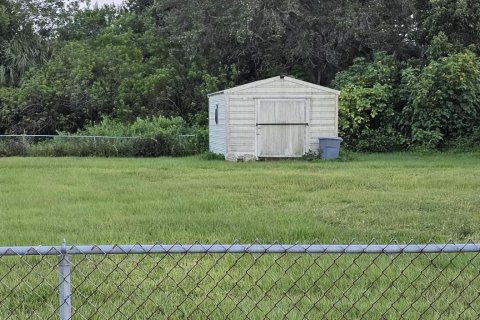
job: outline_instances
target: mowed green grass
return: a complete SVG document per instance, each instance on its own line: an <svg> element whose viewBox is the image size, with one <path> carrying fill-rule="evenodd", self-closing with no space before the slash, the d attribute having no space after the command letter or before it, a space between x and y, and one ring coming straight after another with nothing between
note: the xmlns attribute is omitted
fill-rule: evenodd
<svg viewBox="0 0 480 320"><path fill-rule="evenodd" d="M387 243L394 239L400 242L455 241L480 240L480 154L420 154L356 155L355 161L310 163L299 161L242 163L204 160L200 157L147 159L57 158L0 158L0 246L58 244L65 237L70 244L233 242L336 242ZM73 318L186 319L265 319L360 319L477 319L480 308L478 267L480 256L476 253L452 254L346 255L245 254L229 255L72 255ZM58 306L56 256L35 256L31 257L0 257L0 313L0 318L27 319L55 317Z"/></svg>
<svg viewBox="0 0 480 320"><path fill-rule="evenodd" d="M20 245L59 244L64 237L71 244L156 243L229 242L322 242L388 242L393 239L401 242L450 241L480 240L480 153L419 155L418 154L356 155L354 160L346 162L331 161L314 163L298 161L235 163L205 160L199 157L140 159L100 158L0 158L0 246Z"/></svg>

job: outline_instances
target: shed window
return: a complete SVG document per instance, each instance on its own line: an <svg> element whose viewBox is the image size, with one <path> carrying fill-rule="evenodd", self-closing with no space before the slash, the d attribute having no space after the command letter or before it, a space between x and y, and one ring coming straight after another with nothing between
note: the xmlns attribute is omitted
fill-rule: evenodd
<svg viewBox="0 0 480 320"><path fill-rule="evenodd" d="M218 110L218 104L216 104L215 109L215 124L218 124L219 123Z"/></svg>

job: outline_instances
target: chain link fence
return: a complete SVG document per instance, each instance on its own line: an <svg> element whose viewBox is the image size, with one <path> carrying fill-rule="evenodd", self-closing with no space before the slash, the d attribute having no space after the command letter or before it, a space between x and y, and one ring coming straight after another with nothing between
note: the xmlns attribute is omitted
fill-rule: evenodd
<svg viewBox="0 0 480 320"><path fill-rule="evenodd" d="M386 245L281 245L243 244L185 245L70 246L7 247L0 248L0 319L9 319L260 319L478 319L480 308L480 244L415 244L401 245L393 243Z"/></svg>
<svg viewBox="0 0 480 320"><path fill-rule="evenodd" d="M201 138L191 134L175 135L167 135L151 137L131 136L107 136L85 135L26 135L28 134L16 135L0 135L0 157L5 156L100 156L117 157L168 156L178 156L189 155L201 152L206 148L201 142Z"/></svg>

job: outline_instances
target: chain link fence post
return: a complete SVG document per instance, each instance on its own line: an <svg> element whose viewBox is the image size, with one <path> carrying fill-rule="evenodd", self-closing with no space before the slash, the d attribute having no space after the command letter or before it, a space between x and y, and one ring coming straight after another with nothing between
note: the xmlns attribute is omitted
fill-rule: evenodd
<svg viewBox="0 0 480 320"><path fill-rule="evenodd" d="M59 312L60 320L69 320L71 317L71 280L70 282L71 265L69 256L67 253L66 241L64 240L61 246L61 253L58 258L59 286Z"/></svg>

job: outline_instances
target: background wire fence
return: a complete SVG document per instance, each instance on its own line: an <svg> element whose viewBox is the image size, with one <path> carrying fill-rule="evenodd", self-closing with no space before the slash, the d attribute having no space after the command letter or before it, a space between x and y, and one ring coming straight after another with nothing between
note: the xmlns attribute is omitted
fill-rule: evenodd
<svg viewBox="0 0 480 320"><path fill-rule="evenodd" d="M379 245L240 245L197 245L72 246L0 248L0 319L41 319L56 318L67 309L67 318L82 319L157 319L161 318L182 319L320 319L324 318L373 319L478 319L480 308L480 244Z"/></svg>
<svg viewBox="0 0 480 320"><path fill-rule="evenodd" d="M104 156L113 157L117 156L121 157L170 156L180 156L198 153L205 150L204 143L201 138L191 134L186 134L166 133L150 137L134 136L106 136L82 135L0 135L0 157L5 156Z"/></svg>

